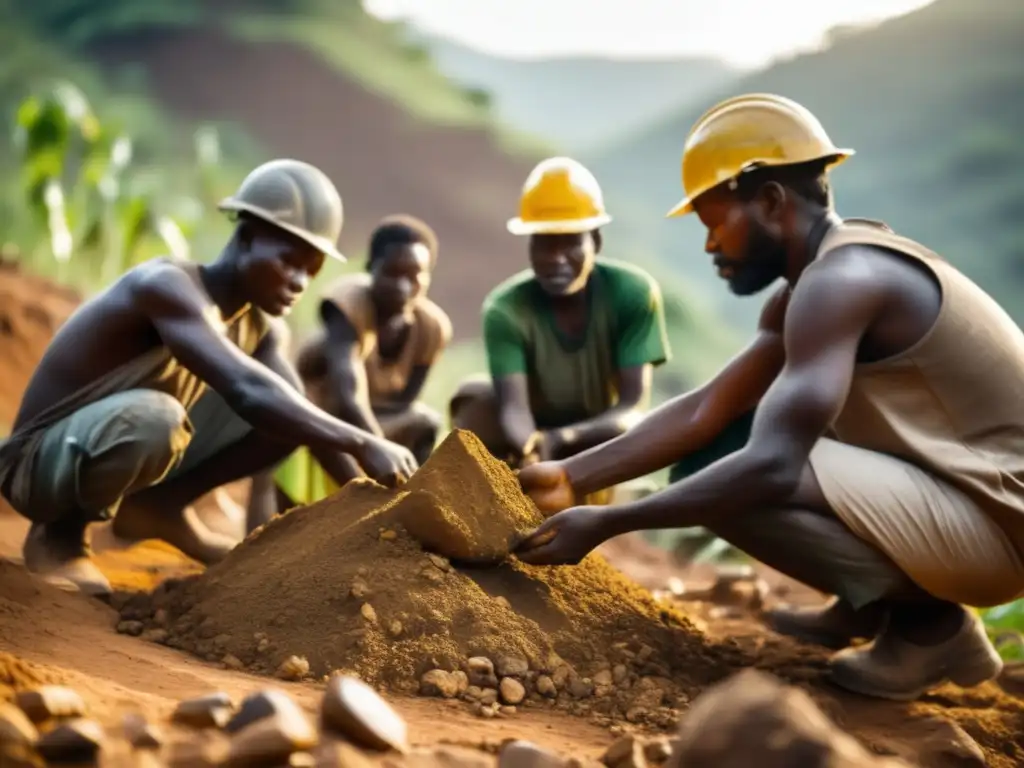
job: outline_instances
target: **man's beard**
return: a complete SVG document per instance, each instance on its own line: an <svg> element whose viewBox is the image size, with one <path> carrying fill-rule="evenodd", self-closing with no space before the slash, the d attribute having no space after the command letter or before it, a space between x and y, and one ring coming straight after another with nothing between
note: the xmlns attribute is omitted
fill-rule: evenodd
<svg viewBox="0 0 1024 768"><path fill-rule="evenodd" d="M763 229L751 229L745 256L741 261L729 265L733 273L727 280L730 289L735 295L746 296L755 294L765 289L785 274L787 256L783 245L769 237Z"/></svg>

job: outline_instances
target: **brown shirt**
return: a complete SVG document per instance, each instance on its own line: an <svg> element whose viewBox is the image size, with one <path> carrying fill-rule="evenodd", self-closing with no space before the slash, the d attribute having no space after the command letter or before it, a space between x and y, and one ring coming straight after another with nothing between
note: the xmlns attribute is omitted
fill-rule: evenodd
<svg viewBox="0 0 1024 768"><path fill-rule="evenodd" d="M376 312L370 294L371 278L368 273L345 275L325 290L324 301L330 302L342 312L356 330L359 355L365 367L371 405L385 405L405 390L414 368L434 365L452 338L452 326L447 314L436 304L426 297L418 299L413 308L413 321L406 342L393 359L381 358L378 344ZM325 402L320 392L324 384L322 375L306 380L307 394L312 401L319 404ZM310 343L315 346L324 344L323 336L319 336Z"/></svg>
<svg viewBox="0 0 1024 768"><path fill-rule="evenodd" d="M1024 544L1024 333L990 296L945 260L918 243L898 235L879 222L857 219L846 222L828 234L818 250L818 258L833 250L853 243L888 249L923 263L934 275L942 289L941 311L929 332L911 348L902 353L880 361L857 365L846 403L832 427L836 438L845 443L902 458L960 488L1019 545Z"/></svg>

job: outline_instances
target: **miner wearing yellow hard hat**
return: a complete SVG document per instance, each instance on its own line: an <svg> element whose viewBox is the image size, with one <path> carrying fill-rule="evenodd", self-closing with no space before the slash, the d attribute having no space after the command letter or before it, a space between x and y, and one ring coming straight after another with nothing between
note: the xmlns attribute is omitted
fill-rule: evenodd
<svg viewBox="0 0 1024 768"><path fill-rule="evenodd" d="M85 531L92 522L113 518L113 533L126 540L163 539L203 563L222 559L238 540L206 526L189 505L202 494L229 482L265 472L297 446L308 445L328 468L355 462L371 476L392 484L415 471L416 461L408 450L332 417L303 397L298 377L282 352L280 323L328 258L342 258L335 245L343 224L341 197L333 184L318 167L283 158L258 166L220 207L237 218L235 230L219 256L208 265L166 256L141 263L84 305L57 331L27 388L10 436L0 444L0 491L15 510L33 522L23 549L27 569L93 594L110 593L110 583L91 559Z"/></svg>
<svg viewBox="0 0 1024 768"><path fill-rule="evenodd" d="M522 188L519 213L506 224L511 234L527 237L530 268L505 280L488 294L483 305L483 333L490 375L465 381L451 401L452 425L474 431L494 454L516 466L538 459L565 458L621 434L646 405L650 392L652 368L667 361L669 353L662 299L657 283L640 268L600 256L602 244L600 228L611 221L598 183L589 170L573 159L555 156L536 165Z"/></svg>
<svg viewBox="0 0 1024 768"><path fill-rule="evenodd" d="M574 563L609 537L635 530L703 526L770 566L834 597L823 609L773 609L766 618L780 632L842 649L830 660L831 679L840 686L879 698L912 699L947 680L968 688L995 677L1003 666L976 614L962 606L990 607L1024 596L1024 336L995 301L947 261L877 221L839 218L833 207L828 171L854 155L833 143L816 116L788 98L750 93L717 104L698 120L686 138L682 164L683 199L669 215L696 214L707 230L705 250L734 293L747 296L782 281L767 300L754 342L708 383L659 407L622 437L567 460L539 464L520 471L520 482L542 508L555 514L520 546L519 557L534 564ZM706 448L753 408L753 423L745 444L666 489L635 503L599 508L574 506L582 495L658 469Z"/></svg>

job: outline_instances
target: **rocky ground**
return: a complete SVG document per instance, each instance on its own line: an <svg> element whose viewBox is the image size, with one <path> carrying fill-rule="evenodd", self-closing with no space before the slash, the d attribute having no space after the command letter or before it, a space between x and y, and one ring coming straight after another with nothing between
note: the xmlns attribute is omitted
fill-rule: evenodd
<svg viewBox="0 0 1024 768"><path fill-rule="evenodd" d="M912 704L873 701L834 690L823 679L826 651L797 644L766 631L756 616L760 606L778 601L811 602L822 598L770 571L718 574L706 568L684 568L634 535L609 542L602 550L612 564L660 598L684 611L713 645L730 649L762 672L740 669L679 706L683 723L633 723L529 699L548 684L502 665L500 658L467 657L459 669L425 670L416 691L385 694L386 702L344 674L305 680L301 658L261 676L243 672L226 660L208 661L137 635L118 611L126 597L106 604L57 589L29 575L20 565L20 546L28 524L9 510L0 509L0 741L6 751L0 765L38 765L40 760L115 765L371 765L540 768L602 764L609 768L651 768L655 766L836 766L909 764L930 768L991 765L1000 768L1024 764L1024 708L1013 668L999 681L967 692L948 686ZM73 299L1 268L0 277L0 365L10 369L4 383L26 378L39 353L16 329L27 328L41 340L74 304ZM98 562L117 588L125 592L152 591L165 580L200 573L202 568L171 548L151 541L125 548L101 526L92 531ZM224 530L239 530L243 483L201 500L200 514ZM626 684L611 667L607 677L588 679L588 696ZM5 402L0 413L12 414L16 404Z"/></svg>

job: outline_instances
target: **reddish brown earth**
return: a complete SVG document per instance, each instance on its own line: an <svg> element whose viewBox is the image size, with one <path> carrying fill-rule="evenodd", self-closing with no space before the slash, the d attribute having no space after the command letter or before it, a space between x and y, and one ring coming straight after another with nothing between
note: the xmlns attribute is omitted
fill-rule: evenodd
<svg viewBox="0 0 1024 768"><path fill-rule="evenodd" d="M508 234L504 222L516 212L519 191L534 161L512 158L483 130L434 126L414 119L383 97L374 94L321 62L315 55L293 44L245 43L211 27L202 31L159 31L121 41L107 41L95 53L101 63L112 68L125 64L145 68L149 93L174 115L183 119L228 121L240 124L271 153L303 159L322 168L336 184L344 200L346 219L341 241L342 250L361 254L377 221L385 215L402 212L422 217L436 230L441 244L439 262L430 295L451 314L457 339L478 337L481 300L498 280L527 266L523 241Z"/></svg>
<svg viewBox="0 0 1024 768"><path fill-rule="evenodd" d="M179 699L219 689L236 695L268 685L266 678L226 670L183 653L115 632L117 614L104 604L55 589L27 574L16 561L27 523L8 509L0 509L0 693L40 682L62 682L78 689L100 721L110 721L129 711L142 711L153 719L165 718ZM750 611L727 612L706 602L682 603L695 624L726 654L805 689L829 717L876 753L900 756L926 768L983 765L1005 768L1024 764L1024 706L1018 695L1020 685L1010 678L965 692L949 685L912 704L881 702L846 694L829 687L821 675L827 658L822 649L797 644L766 631ZM503 720L485 720L472 715L465 704L398 696L391 701L407 719L414 744L454 743L482 747L510 737L526 738L568 755L598 757L616 738L609 730L570 715L527 708ZM0 329L25 328L24 334L6 330L0 336L1 381L27 380L28 371L17 367L37 360L41 347L31 345L31 335L44 325L23 322L25 317L49 313L49 323L56 326L74 303L70 298L6 268L0 270ZM106 550L98 555L100 566L120 589L151 588L166 578L195 572L201 568L167 546L145 543L126 550ZM707 570L684 570L635 535L607 543L602 549L608 559L647 588L661 588L674 576L693 586L711 577ZM772 587L769 602L784 594L792 601L815 602L819 596L767 570L762 575ZM312 710L323 686L316 684L275 682ZM7 388L0 413L14 413L18 397Z"/></svg>

